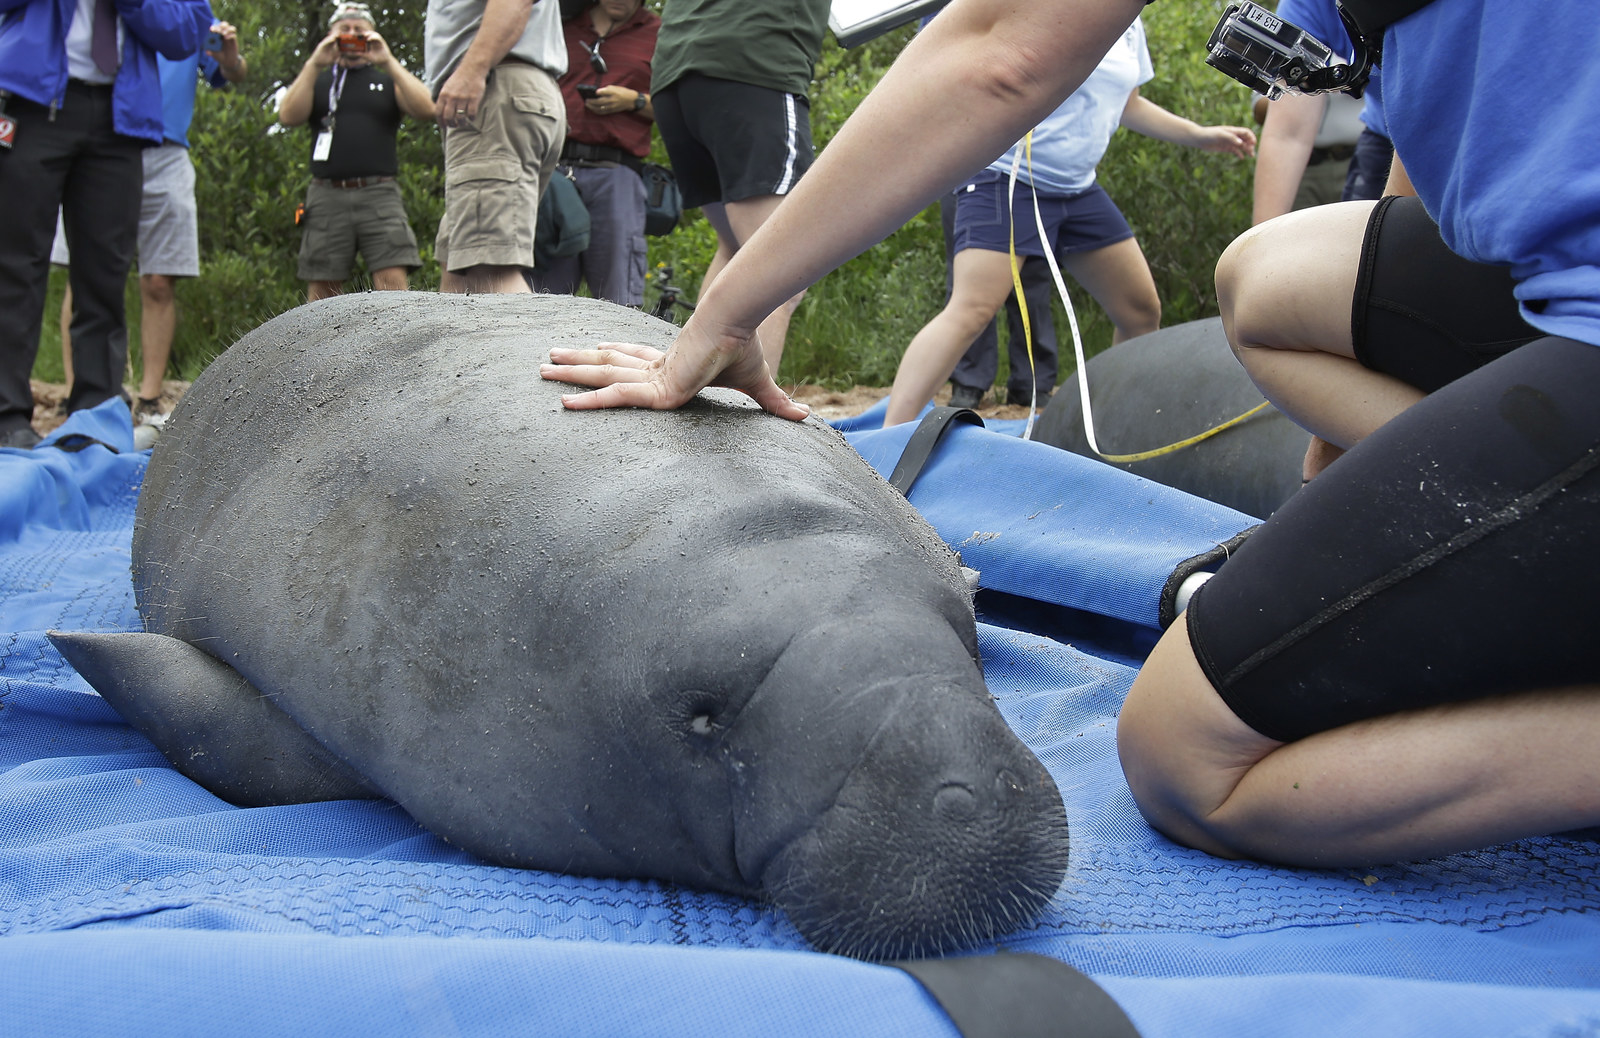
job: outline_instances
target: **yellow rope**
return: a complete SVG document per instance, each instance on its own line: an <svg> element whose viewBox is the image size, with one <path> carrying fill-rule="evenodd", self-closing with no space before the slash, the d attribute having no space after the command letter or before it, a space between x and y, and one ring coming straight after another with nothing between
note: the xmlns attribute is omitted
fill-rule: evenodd
<svg viewBox="0 0 1600 1038"><path fill-rule="evenodd" d="M1037 197L1030 178L1030 187L1038 236L1059 295L1067 313L1075 350L1085 435L1089 447L1101 458L1112 463L1126 464L1154 458L1192 446L1241 423L1270 406L1270 402L1264 400L1248 411L1188 438L1150 450L1129 454L1110 454L1101 450L1096 440L1087 380L1087 366L1076 316L1053 251L1045 247L1047 238ZM1025 155L1028 168L1032 171L1032 130L1023 138L1023 150L1013 160L1008 187L1008 206L1010 211L1009 252L1012 281L1022 317L1026 350L1030 368L1030 381L1037 395L1030 315L1020 277L1020 265L1015 248L1014 196L1020 161ZM1030 406L1029 416L1023 435L1024 440L1031 438L1036 407Z"/></svg>

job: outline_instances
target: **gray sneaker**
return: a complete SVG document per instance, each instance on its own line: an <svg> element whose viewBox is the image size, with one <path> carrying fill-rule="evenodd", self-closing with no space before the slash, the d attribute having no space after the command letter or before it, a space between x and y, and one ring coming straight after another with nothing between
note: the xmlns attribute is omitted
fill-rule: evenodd
<svg viewBox="0 0 1600 1038"><path fill-rule="evenodd" d="M0 434L0 448L8 448L26 450L31 449L41 441L41 437L29 425Z"/></svg>

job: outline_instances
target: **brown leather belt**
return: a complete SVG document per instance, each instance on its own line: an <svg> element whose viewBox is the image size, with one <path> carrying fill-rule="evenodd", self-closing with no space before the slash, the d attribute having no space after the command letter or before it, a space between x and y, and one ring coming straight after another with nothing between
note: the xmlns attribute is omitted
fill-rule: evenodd
<svg viewBox="0 0 1600 1038"><path fill-rule="evenodd" d="M312 178L312 184L336 188L357 188L369 186L394 180L395 176L374 176L370 177L348 178Z"/></svg>

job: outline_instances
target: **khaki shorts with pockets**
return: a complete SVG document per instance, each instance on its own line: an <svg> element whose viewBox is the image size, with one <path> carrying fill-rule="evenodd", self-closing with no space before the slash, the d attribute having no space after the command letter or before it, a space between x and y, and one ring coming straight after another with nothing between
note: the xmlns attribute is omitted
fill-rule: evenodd
<svg viewBox="0 0 1600 1038"><path fill-rule="evenodd" d="M443 270L458 273L480 265L533 267L535 222L540 195L558 160L566 129L565 105L553 76L534 65L508 59L492 70L478 114L472 125L449 129L445 137L445 210L436 241L436 256Z"/></svg>

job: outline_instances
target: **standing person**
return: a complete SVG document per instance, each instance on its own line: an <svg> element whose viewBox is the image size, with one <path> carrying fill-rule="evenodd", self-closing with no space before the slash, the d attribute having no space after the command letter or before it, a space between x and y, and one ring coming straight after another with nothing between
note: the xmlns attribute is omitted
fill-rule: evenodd
<svg viewBox="0 0 1600 1038"><path fill-rule="evenodd" d="M177 62L157 55L163 103L164 142L142 152L143 184L137 243L141 305L140 335L141 379L132 414L136 425L162 414L163 383L178 319L175 292L177 279L200 275L195 171L187 135L194 113L197 84L202 78L216 90L245 80L249 68L240 51L235 27L225 21L211 24L208 48ZM70 322L73 300L70 284L62 299L61 336L64 372L70 390L73 381ZM59 216L51 263L70 268L70 253Z"/></svg>
<svg viewBox="0 0 1600 1038"><path fill-rule="evenodd" d="M885 416L885 426L914 420L1012 291L1011 249L1020 257L1056 253L1065 269L1103 306L1114 327L1113 344L1156 330L1160 322L1160 302L1151 273L1129 225L1107 193L1095 181L1095 169L1119 124L1159 140L1244 157L1254 152L1255 135L1245 127L1201 126L1169 112L1140 95L1139 87L1154 77L1141 21L1135 20L1080 88L1033 131L1031 150L1020 142L957 191L952 292L944 309L912 339L899 366ZM1049 240L1041 241L1032 211L1038 203ZM1015 191L1008 186L1013 163L1020 163Z"/></svg>
<svg viewBox="0 0 1600 1038"><path fill-rule="evenodd" d="M577 256L560 257L533 275L533 286L537 291L568 294L575 292L581 278L595 297L634 307L642 305L647 252L645 239L646 189L639 172L642 159L648 155L654 111L648 91L660 17L643 7L642 0L599 0L563 24L569 70L558 82L566 104L567 132L560 156L563 168L570 171L590 216L590 246Z"/></svg>
<svg viewBox="0 0 1600 1038"><path fill-rule="evenodd" d="M1593 590L1600 506L1600 192L1594 135L1577 133L1600 104L1600 65L1591 60L1600 6L1545 0L1434 0L1383 31L1387 126L1420 203L1340 203L1286 216L1241 235L1222 283L1262 290L1264 307L1238 296L1228 305L1282 318L1276 343L1234 321L1235 345L1295 354L1311 392L1381 421L1384 401L1316 391L1322 376L1355 354L1377 364L1460 363L1474 369L1426 394L1385 395L1398 414L1373 429L1256 530L1165 632L1137 676L1118 720L1119 755L1135 801L1152 825L1176 840L1220 854L1321 867L1412 860L1600 824L1600 662L1592 643L1600 612ZM798 421L810 413L776 386L762 358L755 327L792 293L884 237L1071 92L1142 6L1142 0L954 0L856 110L797 192L731 265L664 353L631 343L553 352L542 377L599 388L563 398L567 408L678 407L713 382L744 392L772 414ZM1477 288L1413 259L1436 213L1439 248L1509 276L1521 318L1540 336L1484 364L1451 348L1415 355L1407 325L1456 324ZM1404 320L1378 344L1351 341L1356 293ZM1562 71L1561 90L1525 72L1529 53ZM1410 212L1396 251L1383 248L1383 221ZM1362 280L1390 252L1398 278ZM933 100L925 85L936 77L946 88ZM1285 312L1271 300L1305 294ZM892 159L900 177L874 177Z"/></svg>
<svg viewBox="0 0 1600 1038"><path fill-rule="evenodd" d="M769 217L813 161L807 94L830 11L830 0L778 0L772 3L748 3L743 0L674 0L666 9L659 37L652 86L658 125L687 207L700 207L717 235L717 250L702 280L701 292L708 290L734 255ZM763 322L759 335L769 368L776 374L784 349L789 319L805 294L797 292Z"/></svg>
<svg viewBox="0 0 1600 1038"><path fill-rule="evenodd" d="M566 128L565 108L556 81L567 69L558 0L428 0L425 35L427 75L444 135L446 210L436 238L436 255L442 267L441 292L525 293L531 290L526 277L535 265L535 231L539 198L557 163Z"/></svg>
<svg viewBox="0 0 1600 1038"><path fill-rule="evenodd" d="M204 0L152 0L118 5L109 0L12 0L0 22L0 193L8 210L0 225L0 446L30 448L40 440L31 425L33 402L29 380L40 336L55 215L61 209L67 241L78 258L69 275L75 299L72 327L74 381L67 403L69 412L90 408L121 394L127 355L127 331L123 292L136 245L142 180L142 148L163 141L162 94L156 54L177 60L198 52L212 16Z"/></svg>
<svg viewBox="0 0 1600 1038"><path fill-rule="evenodd" d="M1311 95L1289 92L1272 101L1258 100L1266 109L1254 181L1252 224L1258 224L1288 212L1340 200L1377 199L1383 190L1393 149L1384 128L1380 70L1374 68L1361 101L1343 93ZM1333 0L1282 0L1277 9L1278 16L1304 29L1329 46L1342 61L1349 61L1354 48Z"/></svg>
<svg viewBox="0 0 1600 1038"><path fill-rule="evenodd" d="M1019 276L1029 313L1032 342L1030 355L1015 292L1007 296L1004 305L1008 323L1008 349L1009 369L1006 390L998 402L1029 407L1036 401L1041 407L1050 399L1057 380L1059 350L1053 322L1054 283L1045 259L1037 256L1020 258ZM997 376L999 356L997 320L991 318L959 361L951 376L950 407L977 408ZM956 195L945 195L940 198L940 215L947 257L947 301L954 282Z"/></svg>
<svg viewBox="0 0 1600 1038"><path fill-rule="evenodd" d="M402 114L425 120L434 118L434 106L425 86L401 63L377 31L366 3L342 2L332 14L329 33L318 44L280 101L278 121L289 128L310 122L313 128L310 168L312 176L303 210L298 276L308 282L308 301L339 295L359 253L365 259L375 290L405 290L408 273L422 263L396 178L398 170L396 140Z"/></svg>

